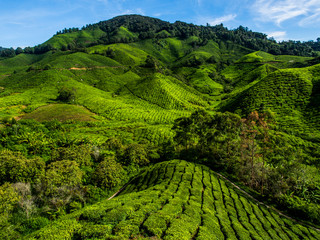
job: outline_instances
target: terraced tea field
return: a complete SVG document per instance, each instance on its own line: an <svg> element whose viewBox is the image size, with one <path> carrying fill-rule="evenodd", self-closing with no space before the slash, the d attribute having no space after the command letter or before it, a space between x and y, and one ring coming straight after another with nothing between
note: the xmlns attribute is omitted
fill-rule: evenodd
<svg viewBox="0 0 320 240"><path fill-rule="evenodd" d="M142 239L146 238L159 239L241 239L245 240L252 239L320 239L320 232L312 228L301 225L294 221L282 216L270 209L248 197L206 167L179 160L159 163L146 169L129 182L120 195L110 200L105 200L96 204L75 212L32 234L26 239Z"/></svg>

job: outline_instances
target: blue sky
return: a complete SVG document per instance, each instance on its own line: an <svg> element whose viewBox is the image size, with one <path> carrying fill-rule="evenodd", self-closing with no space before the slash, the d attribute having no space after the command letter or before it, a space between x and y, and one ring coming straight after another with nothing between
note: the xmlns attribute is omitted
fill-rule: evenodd
<svg viewBox="0 0 320 240"><path fill-rule="evenodd" d="M222 23L230 29L236 28L241 25L252 30L265 33L279 41L288 39L305 41L317 39L320 35L320 0L197 0L75 0L0 0L2 2L0 10L0 47L19 47L34 46L44 42L59 30L71 27L81 27L86 24L99 22L122 14L139 14L159 18L166 21L173 22L177 20L202 25L214 25Z"/></svg>

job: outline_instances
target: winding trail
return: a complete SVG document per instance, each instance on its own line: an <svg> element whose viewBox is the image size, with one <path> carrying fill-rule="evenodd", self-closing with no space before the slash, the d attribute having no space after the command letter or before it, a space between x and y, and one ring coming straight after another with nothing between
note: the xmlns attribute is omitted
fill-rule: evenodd
<svg viewBox="0 0 320 240"><path fill-rule="evenodd" d="M129 182L128 182L121 188L110 197L106 200L111 200L112 199L118 195L120 193L133 181L134 177L133 176Z"/></svg>

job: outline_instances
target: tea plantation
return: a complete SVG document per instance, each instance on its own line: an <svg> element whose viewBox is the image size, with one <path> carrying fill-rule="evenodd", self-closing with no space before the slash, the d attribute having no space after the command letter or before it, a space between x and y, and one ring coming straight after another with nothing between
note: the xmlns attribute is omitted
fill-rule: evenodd
<svg viewBox="0 0 320 240"><path fill-rule="evenodd" d="M261 33L256 33L242 27L230 30L222 26L198 26L181 22L169 23L158 19L135 15L126 15L83 27L61 30L45 43L23 49L0 49L0 236L4 239L241 239L320 239L319 227L320 223L320 87L320 43L290 41L278 43ZM225 179L220 173L228 176L258 198L283 211L288 217L257 201ZM121 189L120 193L108 201L109 196Z"/></svg>
<svg viewBox="0 0 320 240"><path fill-rule="evenodd" d="M142 239L146 238L161 239L280 239L320 239L320 231L312 228L280 215L273 210L245 195L205 166L191 163L179 159L166 162L162 162L146 169L132 179L117 196L110 200L105 200L68 215L25 238L28 239Z"/></svg>

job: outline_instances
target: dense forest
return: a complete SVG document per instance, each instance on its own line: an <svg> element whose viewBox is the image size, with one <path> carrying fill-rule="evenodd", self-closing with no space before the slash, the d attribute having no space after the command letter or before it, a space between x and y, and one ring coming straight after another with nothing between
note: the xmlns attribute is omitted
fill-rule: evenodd
<svg viewBox="0 0 320 240"><path fill-rule="evenodd" d="M126 15L83 27L61 30L46 42L35 47L0 49L0 236L4 239L218 239L320 239L320 120L320 79L319 40L307 42L290 41L278 43L261 33L255 33L244 27L229 30L222 25L212 26L198 26L177 21L172 24L158 19L134 15Z"/></svg>

